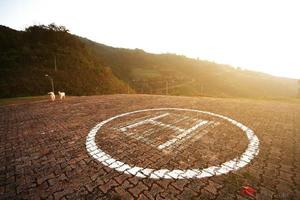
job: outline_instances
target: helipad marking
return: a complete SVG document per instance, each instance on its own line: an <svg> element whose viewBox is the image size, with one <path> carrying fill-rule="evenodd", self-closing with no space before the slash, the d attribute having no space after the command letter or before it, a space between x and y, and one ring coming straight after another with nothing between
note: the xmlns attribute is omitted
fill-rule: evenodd
<svg viewBox="0 0 300 200"><path fill-rule="evenodd" d="M170 114L168 113L167 113L157 116L141 121L138 122L124 127L119 130L123 131L127 131L125 130L130 129L144 124L149 123L155 123L155 120L166 116Z"/></svg>
<svg viewBox="0 0 300 200"><path fill-rule="evenodd" d="M146 119L143 120L135 123L133 123L127 126L120 128L120 131L125 132L127 132L129 128L130 129L146 124L151 124L171 129L178 132L180 132L182 133L173 138L169 140L164 143L159 145L157 148L160 150L165 149L163 148L169 147L174 144L179 140L183 140L194 131L200 127L206 125L204 124L209 124L213 123L212 121L198 120L196 124L188 130L180 128L176 126L168 124L165 124L156 120L160 119L171 114L167 113L165 113L160 115ZM132 131L131 133L127 133L127 136L130 136L134 134Z"/></svg>
<svg viewBox="0 0 300 200"><path fill-rule="evenodd" d="M174 138L169 140L166 142L158 146L158 149L163 149L170 146L175 143L179 140L187 136L193 132L193 131L202 126L210 122L207 121L199 120L197 124L189 129L187 130L185 130L180 134Z"/></svg>
<svg viewBox="0 0 300 200"><path fill-rule="evenodd" d="M153 128L155 127L151 128L150 129L145 131L141 134L139 136L135 137L135 139L140 140L146 142L150 142L147 139L148 136L150 136L155 133L162 130L165 130L166 127L164 127L161 129L155 129ZM183 121L190 118L190 117L185 116L180 119L176 119L178 120L173 121L172 126L174 126L174 125ZM128 136L128 133L127 134Z"/></svg>
<svg viewBox="0 0 300 200"><path fill-rule="evenodd" d="M251 129L240 123L228 117L210 112L190 109L172 108L159 108L155 109L149 109L139 110L118 115L101 122L91 129L87 136L86 143L86 147L89 154L95 159L99 161L104 165L123 173L130 174L141 178L166 179L181 179L198 178L202 178L220 175L225 174L231 171L235 171L247 165L259 152L259 140L255 134ZM211 115L228 121L239 128L244 131L249 141L248 146L246 150L241 156L225 162L219 166L212 166L207 168L201 169L192 169L182 170L176 169L172 170L166 169L158 169L144 168L136 166L131 166L115 159L108 154L104 152L96 145L95 141L95 137L97 133L101 128L105 124L117 118L137 113L149 111L160 111L162 110L167 110L188 111Z"/></svg>

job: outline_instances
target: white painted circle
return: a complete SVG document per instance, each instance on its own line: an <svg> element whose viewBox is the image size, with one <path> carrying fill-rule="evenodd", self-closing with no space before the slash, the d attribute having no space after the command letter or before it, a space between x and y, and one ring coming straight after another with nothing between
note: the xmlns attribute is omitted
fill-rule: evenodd
<svg viewBox="0 0 300 200"><path fill-rule="evenodd" d="M147 109L134 111L121 114L110 118L101 122L91 129L87 137L86 142L86 147L89 154L95 159L99 161L104 165L123 173L130 174L142 178L150 178L157 179L161 178L166 179L183 179L198 178L202 178L225 174L231 171L235 171L247 165L259 152L259 140L255 134L251 129L240 123L228 117L210 112L191 109L171 108L157 108L155 109ZM144 168L142 167L129 165L121 161L115 159L111 156L103 151L96 145L95 141L95 137L97 133L103 125L115 119L132 114L137 113L149 111L160 111L162 110L168 110L187 111L196 112L209 115L223 119L228 121L232 124L240 128L246 135L249 141L247 148L244 153L240 156L233 159L225 162L220 165L216 166L212 166L207 168L201 169L188 169L184 170L178 169L173 170L165 169L158 169Z"/></svg>

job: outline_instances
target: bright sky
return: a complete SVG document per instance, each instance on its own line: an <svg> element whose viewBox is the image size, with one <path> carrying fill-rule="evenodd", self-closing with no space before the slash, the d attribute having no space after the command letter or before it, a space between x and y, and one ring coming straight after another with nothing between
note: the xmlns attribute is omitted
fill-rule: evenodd
<svg viewBox="0 0 300 200"><path fill-rule="evenodd" d="M208 0L204 1L198 0L120 0L64 0L0 0L0 24L20 30L34 24L48 24L54 22L59 25L64 25L74 34L86 37L97 42L117 47L132 48L139 48L149 52L158 53L164 53L169 52L217 62L268 73L280 76L300 78L300 1L284 0Z"/></svg>

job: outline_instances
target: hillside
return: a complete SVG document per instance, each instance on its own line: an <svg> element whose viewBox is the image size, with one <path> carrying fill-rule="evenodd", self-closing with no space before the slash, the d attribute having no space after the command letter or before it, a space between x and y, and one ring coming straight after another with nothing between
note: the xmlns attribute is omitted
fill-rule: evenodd
<svg viewBox="0 0 300 200"><path fill-rule="evenodd" d="M126 84L121 80L116 78L109 67L105 67L96 63L93 57L86 45L80 41L77 37L72 35L63 27L49 26L33 26L26 29L26 31L17 31L2 26L0 29L0 68L1 72L0 83L0 97L8 97L46 94L51 88L50 81L44 76L47 74L54 78L54 82L56 91L61 90L65 91L69 94L76 95L87 95L124 92L127 88ZM54 65L55 59L57 64L57 69L55 72Z"/></svg>
<svg viewBox="0 0 300 200"><path fill-rule="evenodd" d="M32 26L23 31L17 31L0 25L0 97L10 97L46 94L51 89L50 82L44 75L48 74L54 78L55 89L65 91L69 94L76 95L110 94L117 93L142 93L182 95L199 96L197 95L235 97L294 97L297 93L297 80L275 77L257 72L241 70L229 66L206 61L198 60L172 54L151 54L139 49L134 50L110 47L70 34L65 27L52 24L48 26ZM56 61L57 71L54 67Z"/></svg>

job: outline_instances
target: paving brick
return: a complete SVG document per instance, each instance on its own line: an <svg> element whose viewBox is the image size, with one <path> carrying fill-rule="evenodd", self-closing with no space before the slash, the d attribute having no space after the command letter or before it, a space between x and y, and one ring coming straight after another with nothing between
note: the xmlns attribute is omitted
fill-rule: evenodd
<svg viewBox="0 0 300 200"><path fill-rule="evenodd" d="M99 186L99 189L104 193L106 193L114 187L119 185L115 180L111 179L111 180L104 184Z"/></svg>
<svg viewBox="0 0 300 200"><path fill-rule="evenodd" d="M20 105L0 106L0 199L151 199L246 199L240 193L241 187L248 185L257 189L256 199L296 199L300 194L299 190L300 174L300 134L300 103L293 103L282 101L272 101L229 99L196 98L142 95L105 95L89 97L71 97L62 102L51 103L44 101ZM85 144L86 137L91 128L101 121L121 113L148 108L157 108L166 107L189 108L204 110L225 115L238 121L253 129L260 141L260 152L246 167L225 175L201 179L175 180L140 178L122 173L103 165L88 154ZM159 131L154 131L153 135L140 139L141 134L150 130L152 126L139 127L136 135L132 137L108 128L124 122L120 120L107 126L108 130L96 135L96 144L115 158L131 165L156 169L202 169L212 165L218 165L238 156L244 151L248 144L247 138L240 129L222 121L222 127L215 134L212 130L207 136L193 141L194 136L184 142L180 141L173 149L158 150L157 145L174 133L166 128ZM191 127L191 121L187 121L179 125L183 128ZM212 117L207 117L208 121L217 120Z"/></svg>
<svg viewBox="0 0 300 200"><path fill-rule="evenodd" d="M132 195L136 197L136 198L140 196L144 190L148 190L148 187L140 181L137 185L129 189L128 191L131 192Z"/></svg>
<svg viewBox="0 0 300 200"><path fill-rule="evenodd" d="M114 188L114 190L118 195L120 198L121 199L129 199L127 200L134 198L132 195L121 186L118 186Z"/></svg>

